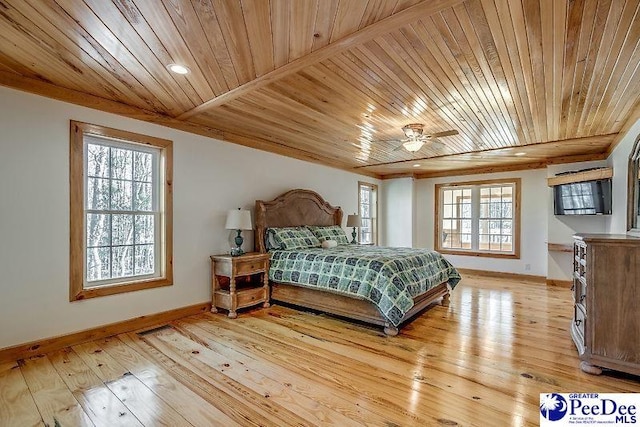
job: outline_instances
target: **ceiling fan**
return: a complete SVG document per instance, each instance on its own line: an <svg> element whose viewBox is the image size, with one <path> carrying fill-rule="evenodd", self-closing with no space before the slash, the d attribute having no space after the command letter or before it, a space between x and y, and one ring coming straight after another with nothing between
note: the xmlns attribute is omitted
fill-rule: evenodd
<svg viewBox="0 0 640 427"><path fill-rule="evenodd" d="M451 130L429 134L424 134L424 124L415 123L411 124L408 124L401 129L407 138L398 141L403 143L394 149L394 151L403 148L410 152L416 152L423 148L424 145L429 142L442 144L436 139L440 137L451 136L459 134L458 130Z"/></svg>

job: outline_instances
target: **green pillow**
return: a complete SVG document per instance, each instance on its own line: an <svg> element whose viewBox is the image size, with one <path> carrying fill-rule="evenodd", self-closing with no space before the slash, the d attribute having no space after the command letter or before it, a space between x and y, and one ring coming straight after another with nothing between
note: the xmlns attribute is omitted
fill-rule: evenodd
<svg viewBox="0 0 640 427"><path fill-rule="evenodd" d="M329 240L335 240L338 245L344 245L349 244L349 240L341 226L335 225L331 226L307 226L320 241Z"/></svg>
<svg viewBox="0 0 640 427"><path fill-rule="evenodd" d="M305 227L283 227L281 228L272 228L268 229L268 233L272 233L273 239L276 245L283 250L292 250L309 248L314 247L320 247L320 242L312 232Z"/></svg>

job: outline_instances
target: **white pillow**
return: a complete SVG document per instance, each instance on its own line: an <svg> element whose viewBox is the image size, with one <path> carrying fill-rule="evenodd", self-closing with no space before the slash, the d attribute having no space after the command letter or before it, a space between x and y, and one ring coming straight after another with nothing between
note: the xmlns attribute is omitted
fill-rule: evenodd
<svg viewBox="0 0 640 427"><path fill-rule="evenodd" d="M337 241L335 240L323 240L321 244L323 249L325 249L332 248L337 246Z"/></svg>

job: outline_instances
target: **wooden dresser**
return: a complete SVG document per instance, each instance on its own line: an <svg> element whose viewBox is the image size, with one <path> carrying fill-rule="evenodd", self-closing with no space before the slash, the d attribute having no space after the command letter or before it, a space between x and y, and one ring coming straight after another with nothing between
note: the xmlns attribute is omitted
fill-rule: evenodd
<svg viewBox="0 0 640 427"><path fill-rule="evenodd" d="M574 317L571 326L571 335L576 345L581 361L581 369L586 372L599 375L604 368L640 375L640 238L624 235L602 234L579 234L574 236L574 275L573 279Z"/></svg>

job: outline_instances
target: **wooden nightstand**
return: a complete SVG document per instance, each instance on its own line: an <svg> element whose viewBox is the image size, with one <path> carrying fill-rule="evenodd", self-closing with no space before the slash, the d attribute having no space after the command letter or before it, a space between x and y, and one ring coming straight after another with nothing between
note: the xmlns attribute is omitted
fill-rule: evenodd
<svg viewBox="0 0 640 427"><path fill-rule="evenodd" d="M217 308L223 308L229 310L228 317L237 318L237 309L251 306L262 302L264 308L269 307L269 284L268 280L269 254L263 254L255 252L233 257L229 255L211 255L212 307L211 312L217 312Z"/></svg>

